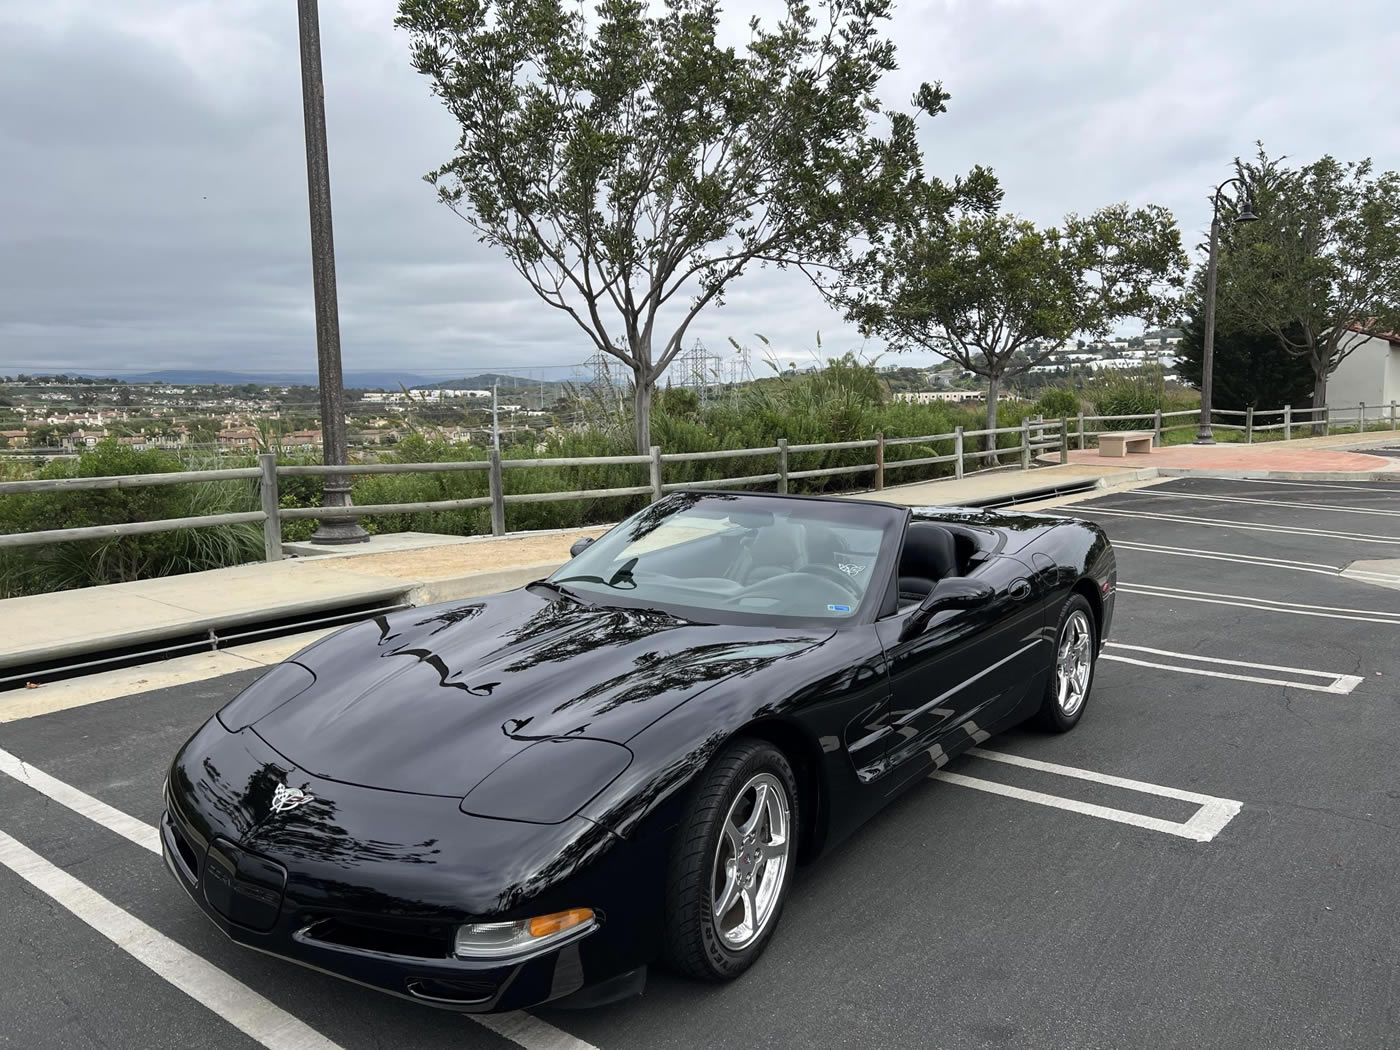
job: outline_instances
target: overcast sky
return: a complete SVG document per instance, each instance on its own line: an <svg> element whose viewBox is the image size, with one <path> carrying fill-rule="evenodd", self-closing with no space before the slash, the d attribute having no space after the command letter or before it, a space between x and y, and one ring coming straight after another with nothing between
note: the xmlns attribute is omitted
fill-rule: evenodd
<svg viewBox="0 0 1400 1050"><path fill-rule="evenodd" d="M315 367L295 0L4 0L0 5L0 370L190 368L313 371ZM1400 104L1395 67L1400 31L1393 0L905 0L891 24L902 67L883 93L902 104L920 80L941 80L953 96L948 113L924 125L923 143L930 171L951 175L979 162L995 169L1006 190L1006 207L1044 224L1118 200L1171 207L1192 247L1209 221L1208 193L1255 140L1299 160L1373 157L1379 169L1400 169ZM586 358L590 346L567 318L539 304L513 271L436 200L421 175L450 157L456 128L409 65L406 38L392 28L393 0L322 0L321 11L344 361L347 369L401 368L444 375L498 368L566 366ZM729 356L726 336L768 335L783 360L809 358L820 330L827 355L861 344L796 276L755 270L736 285L724 308L707 311L690 331ZM738 27L753 8L730 4L730 17Z"/></svg>

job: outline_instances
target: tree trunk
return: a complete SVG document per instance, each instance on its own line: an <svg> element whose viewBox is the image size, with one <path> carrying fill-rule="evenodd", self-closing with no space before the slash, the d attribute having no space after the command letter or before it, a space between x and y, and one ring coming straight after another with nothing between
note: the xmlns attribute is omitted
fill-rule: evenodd
<svg viewBox="0 0 1400 1050"><path fill-rule="evenodd" d="M634 415L637 455L649 455L651 446L650 418L653 400L654 386L647 376L646 369L634 371Z"/></svg>
<svg viewBox="0 0 1400 1050"><path fill-rule="evenodd" d="M999 376L990 376L987 397L986 429L995 430L997 426L997 402L999 390ZM997 446L998 434L987 434L983 440L983 450L993 453L987 458L987 466L999 466L999 461L995 453Z"/></svg>
<svg viewBox="0 0 1400 1050"><path fill-rule="evenodd" d="M1314 388L1312 398L1312 408L1325 410L1326 402L1328 375L1328 365L1330 361L1330 355L1320 358L1314 354L1312 361L1314 372ZM1325 434L1324 414L1314 412L1313 416L1314 424L1312 430L1315 437Z"/></svg>

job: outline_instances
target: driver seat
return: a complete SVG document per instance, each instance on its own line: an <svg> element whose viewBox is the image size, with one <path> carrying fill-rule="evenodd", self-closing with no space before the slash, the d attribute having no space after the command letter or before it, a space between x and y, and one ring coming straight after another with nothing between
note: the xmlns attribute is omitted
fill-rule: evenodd
<svg viewBox="0 0 1400 1050"><path fill-rule="evenodd" d="M951 533L937 525L925 523L915 523L908 526L898 569L898 590L901 597L922 600L941 578L957 574L956 546Z"/></svg>

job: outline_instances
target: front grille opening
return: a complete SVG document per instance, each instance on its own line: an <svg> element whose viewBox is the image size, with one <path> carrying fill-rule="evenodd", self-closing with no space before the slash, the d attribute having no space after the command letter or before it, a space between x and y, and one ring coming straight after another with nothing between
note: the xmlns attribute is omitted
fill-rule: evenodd
<svg viewBox="0 0 1400 1050"><path fill-rule="evenodd" d="M406 989L415 997L436 1002L457 1003L480 1003L490 1000L497 990L497 982L479 979L451 979L414 977L406 979Z"/></svg>
<svg viewBox="0 0 1400 1050"><path fill-rule="evenodd" d="M383 928L337 918L325 918L313 923L303 931L303 936L310 941L358 950L436 960L451 957L452 933L445 927L434 927L419 931Z"/></svg>

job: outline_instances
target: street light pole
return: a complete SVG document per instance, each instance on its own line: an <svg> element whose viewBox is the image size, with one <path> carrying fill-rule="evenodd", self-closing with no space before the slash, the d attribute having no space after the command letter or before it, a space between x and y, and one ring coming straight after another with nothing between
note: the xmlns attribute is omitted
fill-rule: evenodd
<svg viewBox="0 0 1400 1050"><path fill-rule="evenodd" d="M1237 183L1247 194L1248 190L1242 179L1236 177L1224 181L1217 187L1213 196L1213 214L1210 232L1204 321L1200 418L1195 443L1199 445L1214 444L1211 419L1212 407L1213 360L1220 218L1220 196L1226 186ZM1233 221L1239 223L1254 221L1257 217L1252 211L1252 202L1246 197L1242 208Z"/></svg>
<svg viewBox="0 0 1400 1050"><path fill-rule="evenodd" d="M318 11L317 0L298 0L299 33L307 171L323 454L325 465L344 465L347 460L340 339L338 313ZM311 542L331 544L363 543L370 538L353 517L329 517L320 519ZM342 475L326 475L323 484L323 507L351 506L349 477Z"/></svg>

